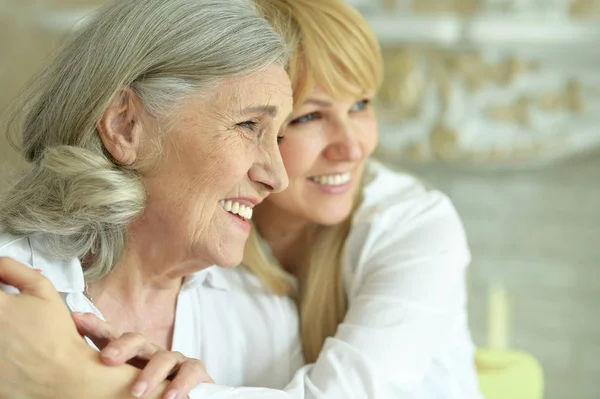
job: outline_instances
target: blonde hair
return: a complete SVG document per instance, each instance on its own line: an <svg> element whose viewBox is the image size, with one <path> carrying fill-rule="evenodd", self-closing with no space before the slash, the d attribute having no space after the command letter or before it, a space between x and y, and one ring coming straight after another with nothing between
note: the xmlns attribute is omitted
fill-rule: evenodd
<svg viewBox="0 0 600 399"><path fill-rule="evenodd" d="M300 106L317 85L336 97L360 94L354 91L358 88L377 91L380 87L383 73L383 62L378 42L374 33L362 16L342 0L255 0L260 10L294 48L288 65L288 69L294 93L294 106ZM311 253L298 276L299 288L297 299L299 306L301 335L304 355L306 362L315 362L327 337L334 335L338 325L343 320L347 308L341 270L344 245L351 226L352 214L341 223L331 226L317 226ZM293 289L280 266L273 264L260 244L260 240L254 227L246 246L243 265L255 274L275 293L281 295L290 294Z"/></svg>
<svg viewBox="0 0 600 399"><path fill-rule="evenodd" d="M10 122L7 134L29 164L28 169L0 199L0 226L13 235L44 234L48 248L57 258L86 258L85 275L87 280L98 279L111 271L125 248L127 227L144 209L146 198L145 189L139 174L139 165L128 167L116 163L104 149L96 129L96 123L123 88L129 87L141 100L148 111L168 125L181 101L197 90L213 90L222 78L253 73L275 63L285 65L290 48L259 12L252 0L115 0L97 11L63 48L22 97Z"/></svg>

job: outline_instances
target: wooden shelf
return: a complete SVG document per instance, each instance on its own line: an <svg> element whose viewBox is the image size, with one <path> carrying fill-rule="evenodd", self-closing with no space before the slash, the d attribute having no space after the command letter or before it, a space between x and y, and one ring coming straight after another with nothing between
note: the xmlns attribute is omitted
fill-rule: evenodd
<svg viewBox="0 0 600 399"><path fill-rule="evenodd" d="M389 14L391 15L379 15L367 16L367 19L382 43L385 44L397 43L432 44L443 46L455 46L463 40L463 22L459 18L446 15L428 16L430 17Z"/></svg>
<svg viewBox="0 0 600 399"><path fill-rule="evenodd" d="M557 48L569 50L593 49L597 50L597 45L600 41L600 21L576 21L558 18L487 16L480 16L465 18L443 15L422 16L416 15L372 15L367 18L383 44L431 44L443 47L487 46L500 47L534 47Z"/></svg>
<svg viewBox="0 0 600 399"><path fill-rule="evenodd" d="M441 46L543 46L576 48L597 46L600 41L600 21L577 21L555 17L517 16L513 17L486 15L464 18L447 14L430 15L387 14L380 13L366 16L368 20L383 44L397 43L402 44L433 44ZM42 15L41 22L43 26L50 29L67 31L72 29L79 23L85 22L85 17L95 8L84 8L80 9L67 9Z"/></svg>

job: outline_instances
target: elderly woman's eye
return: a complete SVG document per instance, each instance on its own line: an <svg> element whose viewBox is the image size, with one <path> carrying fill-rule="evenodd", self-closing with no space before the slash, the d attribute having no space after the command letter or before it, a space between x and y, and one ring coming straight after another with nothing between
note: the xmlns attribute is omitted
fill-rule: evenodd
<svg viewBox="0 0 600 399"><path fill-rule="evenodd" d="M249 120L250 121L245 121L237 124L236 126L249 130L253 131L253 132L257 131L259 126L258 122Z"/></svg>

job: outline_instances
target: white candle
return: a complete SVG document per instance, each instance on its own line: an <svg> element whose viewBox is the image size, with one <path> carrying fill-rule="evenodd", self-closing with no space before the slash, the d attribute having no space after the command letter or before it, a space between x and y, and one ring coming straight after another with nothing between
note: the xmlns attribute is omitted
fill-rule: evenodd
<svg viewBox="0 0 600 399"><path fill-rule="evenodd" d="M499 350L504 350L508 348L508 304L506 292L503 286L499 284L492 284L490 287L488 309L488 348Z"/></svg>

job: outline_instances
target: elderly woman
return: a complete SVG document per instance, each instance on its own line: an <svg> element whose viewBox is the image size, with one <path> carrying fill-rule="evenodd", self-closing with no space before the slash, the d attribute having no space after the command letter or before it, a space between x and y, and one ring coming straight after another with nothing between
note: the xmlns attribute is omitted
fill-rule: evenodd
<svg viewBox="0 0 600 399"><path fill-rule="evenodd" d="M280 390L263 390L214 388L218 398L370 398L471 399L480 398L473 361L473 347L467 324L464 274L470 258L463 228L451 203L443 194L426 188L411 176L395 172L369 159L377 141L377 127L371 101L381 83L382 61L376 38L364 19L342 0L256 0L274 26L282 27L288 41L297 44L288 68L294 91L294 111L280 147L290 182L288 190L272 195L255 208L254 227L242 264L257 276L276 295L290 294L298 300L303 354L307 364L298 371L290 384ZM256 306L251 312L256 316L273 312L274 322L268 331L295 331L297 321L294 314ZM148 344L117 339L108 346L130 356ZM271 361L283 369L295 364L293 357L278 356ZM89 320L99 336L112 336L109 326ZM264 292L252 285L245 293L247 302ZM261 324L246 325L246 333L256 330L266 333Z"/></svg>
<svg viewBox="0 0 600 399"><path fill-rule="evenodd" d="M219 318L236 320L236 313L223 313L230 305L219 290L201 290L219 284L218 272L207 269L212 265L231 267L240 264L254 206L288 184L278 148L280 127L293 108L290 82L284 68L289 48L249 0L123 0L111 2L94 15L27 92L12 124L29 166L24 175L7 191L0 202L0 254L39 270L60 293L69 310L76 312L93 312L122 331L136 331L161 347L176 350L198 359L202 340L209 338L203 331L210 325L212 351L202 353L206 359L216 358L240 375L258 373L249 356L230 359L243 346L272 357L294 345L283 337L258 343L219 324ZM56 317L31 320L43 329L36 334L24 324L29 317L22 312L10 313L13 304L29 304L27 295L0 295L0 325L21 324L20 338L38 340L36 352L12 369L4 367L0 377L0 397L50 397L107 398L130 397L127 391L137 372L131 367L101 368L94 351L82 345L81 337L73 343L72 323L57 325ZM164 353L146 367L148 375L167 375L175 365L181 369L165 398L183 398L202 375L201 364ZM33 285L25 283L9 268L0 273L0 280L29 294ZM24 347L2 341L1 356L14 360ZM71 346L52 344L43 340L63 333ZM136 397L146 394L149 386L143 380L131 390ZM29 374L32 381L20 380L26 363L41 373ZM270 379L288 381L292 374L283 368ZM277 306L293 310L291 300L282 297ZM52 359L52 370L38 367L46 359ZM211 386L205 386L193 394L199 397ZM240 310L238 323L246 323Z"/></svg>

